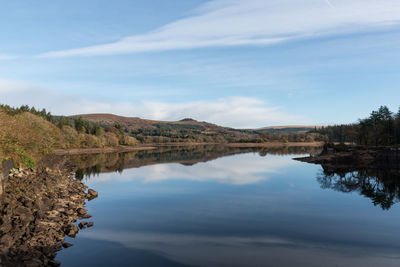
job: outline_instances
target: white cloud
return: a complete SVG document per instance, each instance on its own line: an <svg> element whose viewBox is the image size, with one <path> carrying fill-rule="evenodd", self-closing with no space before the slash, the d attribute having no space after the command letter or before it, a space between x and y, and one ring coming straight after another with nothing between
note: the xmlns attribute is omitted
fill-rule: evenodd
<svg viewBox="0 0 400 267"><path fill-rule="evenodd" d="M34 86L28 83L22 82L12 81L0 78L0 95L1 93L4 97L6 95L4 94L16 93L28 90L34 90L35 88Z"/></svg>
<svg viewBox="0 0 400 267"><path fill-rule="evenodd" d="M9 60L17 58L17 56L8 54L0 54L0 60Z"/></svg>
<svg viewBox="0 0 400 267"><path fill-rule="evenodd" d="M309 119L299 115L295 115L285 112L283 108L271 105L263 100L253 97L234 96L216 99L199 101L171 102L164 102L146 101L134 103L128 102L116 102L91 100L81 96L67 95L53 90L47 90L27 83L4 80L0 80L0 89L1 97L0 102L14 106L18 106L26 104L40 108L45 108L55 114L72 115L88 113L112 113L123 116L138 117L156 120L178 120L189 117L197 120L209 122L224 126L239 128L256 128L270 125L307 124L312 123Z"/></svg>
<svg viewBox="0 0 400 267"><path fill-rule="evenodd" d="M161 51L177 49L187 49L208 47L252 45L266 45L299 38L357 32L400 24L400 2L396 0L329 0L251 0L214 0L199 7L194 14L183 19L173 22L151 32L127 37L112 43L68 50L47 52L38 56L47 57L87 56L145 52L150 51Z"/></svg>
<svg viewBox="0 0 400 267"><path fill-rule="evenodd" d="M138 180L147 183L155 183L170 180L184 180L204 182L215 182L232 185L242 185L255 184L268 179L268 175L280 172L288 167L297 163L289 157L281 158L275 157L271 157L267 160L263 157L256 156L252 157L249 153L232 157L225 157L204 163L199 163L189 167L174 163L170 164L161 164L142 167L138 169L134 169L124 170L125 175L121 175L117 173L106 173L98 177L88 180L87 184L103 182L108 182L118 180Z"/></svg>

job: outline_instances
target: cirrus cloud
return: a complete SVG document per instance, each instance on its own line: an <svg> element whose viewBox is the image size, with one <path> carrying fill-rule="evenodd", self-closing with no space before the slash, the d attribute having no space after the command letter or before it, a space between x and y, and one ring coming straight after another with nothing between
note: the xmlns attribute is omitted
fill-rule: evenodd
<svg viewBox="0 0 400 267"><path fill-rule="evenodd" d="M262 0L213 0L201 6L190 16L165 25L151 32L126 37L111 43L67 50L45 52L38 57L59 57L104 55L185 49L209 47L254 45L267 45L294 39L357 32L396 25L400 24L400 2L396 0L351 0L272 0L268 1Z"/></svg>

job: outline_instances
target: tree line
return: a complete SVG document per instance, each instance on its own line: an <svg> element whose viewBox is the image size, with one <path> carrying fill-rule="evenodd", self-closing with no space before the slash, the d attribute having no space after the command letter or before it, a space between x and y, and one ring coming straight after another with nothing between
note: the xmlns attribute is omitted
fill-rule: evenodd
<svg viewBox="0 0 400 267"><path fill-rule="evenodd" d="M338 142L343 143L348 142L364 146L385 146L400 145L400 108L397 113L391 112L387 106L381 106L378 110L372 111L369 117L360 120L356 123L324 127L311 131L327 136L331 142Z"/></svg>

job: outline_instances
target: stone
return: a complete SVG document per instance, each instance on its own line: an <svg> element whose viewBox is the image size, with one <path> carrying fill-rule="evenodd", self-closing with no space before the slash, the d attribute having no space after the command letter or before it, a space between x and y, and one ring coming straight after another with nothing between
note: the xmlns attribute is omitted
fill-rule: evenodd
<svg viewBox="0 0 400 267"><path fill-rule="evenodd" d="M3 235L0 240L0 245L1 243L2 247L10 247L13 243L13 239L10 235L6 234L7 235Z"/></svg>
<svg viewBox="0 0 400 267"><path fill-rule="evenodd" d="M86 228L84 227L89 223L85 222L80 222L78 226L79 226L80 229Z"/></svg>
<svg viewBox="0 0 400 267"><path fill-rule="evenodd" d="M69 237L73 237L74 238L78 232L79 230L79 228L75 225L71 224L67 229L66 233Z"/></svg>
<svg viewBox="0 0 400 267"><path fill-rule="evenodd" d="M87 227L92 227L94 224L94 222L88 222L87 225Z"/></svg>
<svg viewBox="0 0 400 267"><path fill-rule="evenodd" d="M62 264L58 261L54 260L49 260L48 262L48 266L55 267L57 267L61 265Z"/></svg>
<svg viewBox="0 0 400 267"><path fill-rule="evenodd" d="M39 259L33 258L31 260L25 263L25 266L28 267L39 267L43 266L42 262Z"/></svg>
<svg viewBox="0 0 400 267"><path fill-rule="evenodd" d="M79 215L83 215L87 213L87 209L82 208L78 208L77 211Z"/></svg>
<svg viewBox="0 0 400 267"><path fill-rule="evenodd" d="M78 234L80 228L72 223L83 217L87 218L91 217L84 208L85 200L87 195L85 186L70 175L68 165L51 170L41 167L33 170L11 169L11 173L6 180L7 184L3 187L2 202L0 209L1 218L0 223L0 266L57 266L61 264L54 259L58 250L72 246L72 244L64 242L65 236L74 237ZM86 228L89 223L85 222L79 226ZM90 191L91 198L97 193ZM0 172L0 177L4 175Z"/></svg>
<svg viewBox="0 0 400 267"><path fill-rule="evenodd" d="M86 198L89 200L91 200L98 197L98 192L96 192L96 191L92 189L88 189L88 193L86 194Z"/></svg>
<svg viewBox="0 0 400 267"><path fill-rule="evenodd" d="M72 244L67 242L63 242L62 245L63 248L68 248L74 245Z"/></svg>

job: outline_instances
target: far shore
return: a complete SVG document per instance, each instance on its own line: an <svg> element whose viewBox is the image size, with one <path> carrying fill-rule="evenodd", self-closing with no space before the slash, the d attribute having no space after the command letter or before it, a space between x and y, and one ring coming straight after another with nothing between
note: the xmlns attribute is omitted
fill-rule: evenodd
<svg viewBox="0 0 400 267"><path fill-rule="evenodd" d="M175 146L183 147L186 146L213 145L217 145L240 148L241 147L245 148L254 147L312 147L316 147L323 146L323 142L290 142L286 143L282 142L268 142L264 143L155 143L143 144L135 146L120 146L116 147L94 148L81 148L61 149L57 149L52 153L55 155L72 155L87 154L110 153L116 153L136 151L151 150L158 148L156 147Z"/></svg>

